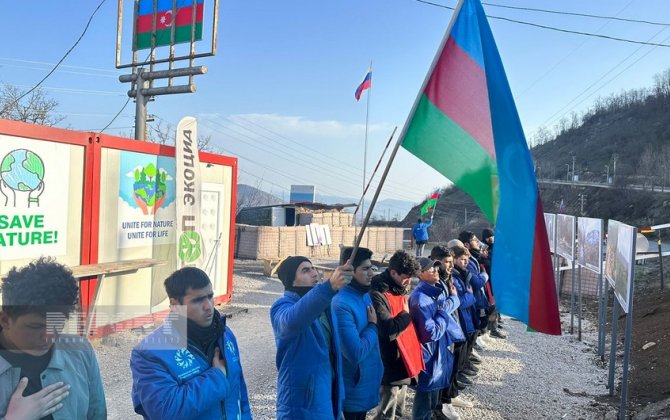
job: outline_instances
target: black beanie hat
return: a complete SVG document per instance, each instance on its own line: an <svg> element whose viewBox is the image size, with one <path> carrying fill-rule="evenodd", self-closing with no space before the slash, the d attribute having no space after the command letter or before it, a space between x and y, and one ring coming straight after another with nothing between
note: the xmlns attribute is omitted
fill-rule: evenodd
<svg viewBox="0 0 670 420"><path fill-rule="evenodd" d="M292 287L294 281L297 270L301 263L306 262L310 262L310 260L303 256L289 256L282 262L277 272L279 278L283 284L285 288Z"/></svg>
<svg viewBox="0 0 670 420"><path fill-rule="evenodd" d="M493 230L486 228L484 229L483 229L481 237L482 239L482 241L486 242L487 239L493 236L494 236L494 234Z"/></svg>

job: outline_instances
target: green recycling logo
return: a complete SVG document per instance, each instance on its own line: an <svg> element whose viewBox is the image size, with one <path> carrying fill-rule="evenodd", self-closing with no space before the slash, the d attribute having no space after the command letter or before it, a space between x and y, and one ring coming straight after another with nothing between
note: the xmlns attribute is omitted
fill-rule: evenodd
<svg viewBox="0 0 670 420"><path fill-rule="evenodd" d="M194 231L187 231L182 233L179 239L179 249L178 253L180 260L184 263L190 263L196 261L200 256L202 252L201 242L201 238L200 234Z"/></svg>

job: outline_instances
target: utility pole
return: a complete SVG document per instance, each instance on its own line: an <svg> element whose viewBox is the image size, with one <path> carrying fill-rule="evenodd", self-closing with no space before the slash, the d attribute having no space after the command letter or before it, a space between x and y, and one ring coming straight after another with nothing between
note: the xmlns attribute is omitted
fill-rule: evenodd
<svg viewBox="0 0 670 420"><path fill-rule="evenodd" d="M129 82L135 87L128 91L128 96L135 97L136 106L135 125L135 140L146 140L146 136L147 104L151 97L161 95L183 93L193 93L196 89L195 84L191 83L187 85L177 86L170 86L151 88L151 81L158 79L171 79L175 77L191 77L195 75L206 74L208 69L203 66L185 68L156 71L147 71L140 67L134 69L132 74L118 76L121 82Z"/></svg>
<svg viewBox="0 0 670 420"><path fill-rule="evenodd" d="M572 158L572 176L573 182L575 179L575 169L576 155L573 155Z"/></svg>
<svg viewBox="0 0 670 420"><path fill-rule="evenodd" d="M587 196L583 193L581 193L580 196L580 215L583 216L584 214L584 206Z"/></svg>
<svg viewBox="0 0 670 420"><path fill-rule="evenodd" d="M566 177L566 181L569 182L570 180L570 165L566 163L567 170Z"/></svg>
<svg viewBox="0 0 670 420"><path fill-rule="evenodd" d="M616 165L618 157L618 154L614 153L616 154L613 154L613 174L612 183L616 183Z"/></svg>
<svg viewBox="0 0 670 420"><path fill-rule="evenodd" d="M609 181L609 165L605 165L606 173L606 178L605 183L607 184L611 183Z"/></svg>

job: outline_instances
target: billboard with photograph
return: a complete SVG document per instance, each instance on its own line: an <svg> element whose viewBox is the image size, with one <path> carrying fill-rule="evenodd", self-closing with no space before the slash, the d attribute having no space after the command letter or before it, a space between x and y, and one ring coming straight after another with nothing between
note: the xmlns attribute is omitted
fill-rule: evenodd
<svg viewBox="0 0 670 420"><path fill-rule="evenodd" d="M602 247L603 223L602 219L580 217L578 220L578 232L577 236L578 242L578 264L597 273L601 273L602 259Z"/></svg>
<svg viewBox="0 0 670 420"><path fill-rule="evenodd" d="M608 225L605 276L614 289L614 292L625 313L628 313L630 298L629 293L633 278L633 257L636 235L636 228L614 220L609 220Z"/></svg>
<svg viewBox="0 0 670 420"><path fill-rule="evenodd" d="M557 235L557 253L570 261L574 260L575 250L575 216L570 215L558 214L556 223Z"/></svg>
<svg viewBox="0 0 670 420"><path fill-rule="evenodd" d="M555 252L555 246L556 224L556 214L548 213L544 213L545 225L551 253Z"/></svg>

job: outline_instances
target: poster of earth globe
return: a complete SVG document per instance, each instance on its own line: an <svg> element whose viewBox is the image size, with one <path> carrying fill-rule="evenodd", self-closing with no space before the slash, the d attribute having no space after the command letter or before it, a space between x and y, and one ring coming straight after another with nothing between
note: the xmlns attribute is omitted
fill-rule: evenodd
<svg viewBox="0 0 670 420"><path fill-rule="evenodd" d="M69 200L63 198L69 197L70 177L70 148L75 146L45 141L40 141L0 134L0 257L3 261L45 255L59 256L66 254Z"/></svg>
<svg viewBox="0 0 670 420"><path fill-rule="evenodd" d="M174 243L175 230L175 158L166 157L127 151L121 151L120 156L119 179L118 230L117 243L119 248L125 248Z"/></svg>

